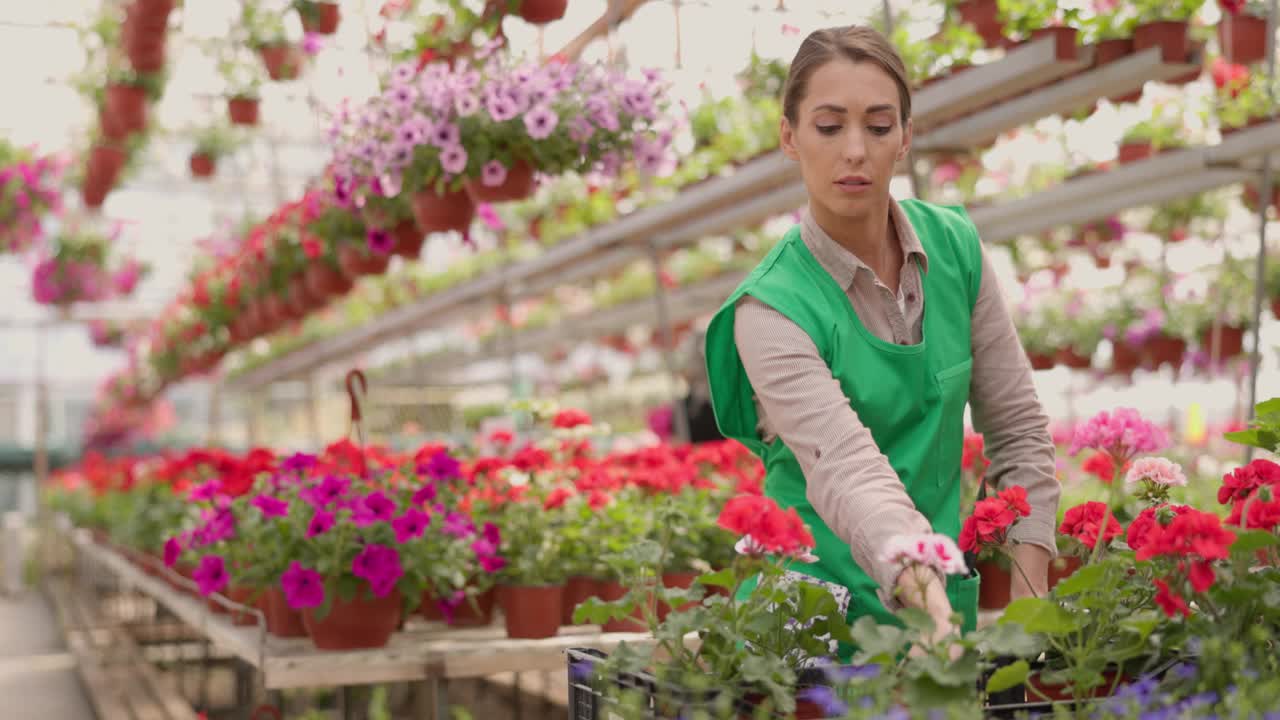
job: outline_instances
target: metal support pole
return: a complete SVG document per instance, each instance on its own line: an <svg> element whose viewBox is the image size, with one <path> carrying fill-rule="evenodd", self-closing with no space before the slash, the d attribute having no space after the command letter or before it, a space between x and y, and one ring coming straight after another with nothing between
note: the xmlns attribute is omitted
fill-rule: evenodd
<svg viewBox="0 0 1280 720"><path fill-rule="evenodd" d="M655 292L654 297L661 340L664 365L667 372L669 388L673 388L674 382L677 372L674 356L673 339L667 295L663 282L661 260L656 243L651 239L647 242L655 279ZM673 390L669 395L672 401L675 438L682 442L689 442L690 436L689 420L683 399L676 397Z"/></svg>
<svg viewBox="0 0 1280 720"><path fill-rule="evenodd" d="M1245 414L1251 420L1257 401L1257 386L1261 360L1261 318L1265 292L1267 253L1267 221L1273 193L1273 179L1271 169L1271 153L1265 153L1262 159L1262 182L1259 205L1259 228L1258 251L1255 263L1255 281L1253 311L1253 351L1250 357L1249 399ZM1275 91L1276 53L1275 40L1278 0L1270 0L1268 5L1266 46L1267 50L1267 90L1271 118L1275 120ZM1252 459L1253 447L1246 447L1245 459L1246 463Z"/></svg>
<svg viewBox="0 0 1280 720"><path fill-rule="evenodd" d="M307 373L305 381L305 397L308 432L313 447L318 449L324 446L320 422L319 404L315 372Z"/></svg>

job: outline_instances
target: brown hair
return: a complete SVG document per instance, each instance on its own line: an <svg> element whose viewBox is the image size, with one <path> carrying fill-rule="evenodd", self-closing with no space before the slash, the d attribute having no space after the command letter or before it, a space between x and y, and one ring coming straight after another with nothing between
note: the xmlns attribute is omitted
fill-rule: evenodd
<svg viewBox="0 0 1280 720"><path fill-rule="evenodd" d="M855 62L871 62L883 69L894 81L898 87L901 120L904 124L910 116L911 96L904 62L895 48L879 31L867 26L852 25L817 30L808 35L799 48L791 64L783 93L783 114L793 126L798 122L798 107L807 92L808 80L817 69L832 60L842 58Z"/></svg>

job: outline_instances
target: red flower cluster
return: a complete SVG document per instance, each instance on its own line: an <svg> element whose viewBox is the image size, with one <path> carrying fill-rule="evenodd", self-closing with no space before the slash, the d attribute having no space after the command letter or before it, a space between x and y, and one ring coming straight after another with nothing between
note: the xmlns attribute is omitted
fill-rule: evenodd
<svg viewBox="0 0 1280 720"><path fill-rule="evenodd" d="M1114 462L1110 454L1102 451L1098 451L1088 457L1082 465L1083 471L1094 476L1102 483L1108 485L1112 483L1115 476L1115 469Z"/></svg>
<svg viewBox="0 0 1280 720"><path fill-rule="evenodd" d="M584 411L572 408L559 410L552 420L553 427L563 429L569 429L581 426L589 425L593 422L589 414Z"/></svg>
<svg viewBox="0 0 1280 720"><path fill-rule="evenodd" d="M976 552L984 547L1004 545L1006 541L1009 529L1021 518L1030 515L1030 507L1027 501L1025 488L1018 486L1011 486L999 492L996 496L986 498L976 503L974 511L965 521L960 533L958 542L960 549L966 552Z"/></svg>
<svg viewBox="0 0 1280 720"><path fill-rule="evenodd" d="M1280 486L1280 465L1266 459L1256 459L1248 464L1225 475L1217 496L1219 503L1225 505L1247 499L1252 493L1263 485Z"/></svg>
<svg viewBox="0 0 1280 720"><path fill-rule="evenodd" d="M1058 529L1059 533L1073 537L1092 550L1097 543L1104 516L1108 517L1106 527L1102 534L1104 544L1122 533L1122 528L1119 523L1107 510L1106 504L1098 501L1090 501L1068 509L1064 515L1064 519Z"/></svg>
<svg viewBox="0 0 1280 720"><path fill-rule="evenodd" d="M1146 545L1152 531L1157 525L1161 525L1160 516L1168 515L1168 521L1191 510L1190 506L1182 505L1167 505L1145 508L1137 517L1132 520L1126 532L1126 543L1136 552Z"/></svg>
<svg viewBox="0 0 1280 720"><path fill-rule="evenodd" d="M1179 570L1187 570L1192 586L1197 592L1203 592L1212 586L1215 579L1212 561L1226 559L1229 555L1229 550L1236 537L1234 533L1222 527L1219 519L1215 514L1190 509L1178 515L1165 527L1157 523L1150 529L1142 546L1137 552L1136 559L1142 561L1160 557L1179 558Z"/></svg>
<svg viewBox="0 0 1280 720"><path fill-rule="evenodd" d="M1185 617L1190 617L1189 606L1181 596L1171 590L1167 581L1156 578L1153 582L1157 589L1154 601L1165 613L1169 618L1179 613Z"/></svg>
<svg viewBox="0 0 1280 720"><path fill-rule="evenodd" d="M1280 525L1280 465L1266 459L1257 459L1225 475L1217 496L1219 503L1231 505L1231 511L1227 520L1228 524L1254 529L1272 530Z"/></svg>
<svg viewBox="0 0 1280 720"><path fill-rule="evenodd" d="M783 510L771 499L753 495L740 495L729 500L719 515L718 525L741 536L749 536L755 545L770 553L793 557L803 555L814 547L814 539L794 508Z"/></svg>
<svg viewBox="0 0 1280 720"><path fill-rule="evenodd" d="M964 471L976 471L978 477L981 478L992 461L984 455L984 436L980 434L968 433L964 439L962 451L961 465Z"/></svg>

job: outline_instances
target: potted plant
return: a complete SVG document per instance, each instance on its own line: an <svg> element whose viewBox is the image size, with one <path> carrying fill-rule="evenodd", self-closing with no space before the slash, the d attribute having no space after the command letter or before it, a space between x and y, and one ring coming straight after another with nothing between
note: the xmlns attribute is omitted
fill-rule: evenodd
<svg viewBox="0 0 1280 720"><path fill-rule="evenodd" d="M228 115L232 124L244 126L256 126L259 120L261 68L237 58L220 60L219 71L226 83L226 95L228 99Z"/></svg>
<svg viewBox="0 0 1280 720"><path fill-rule="evenodd" d="M1223 10L1217 29L1217 38L1223 55L1229 62L1244 65L1256 63L1265 59L1266 50L1267 8L1266 3L1255 1L1240 3L1219 3Z"/></svg>
<svg viewBox="0 0 1280 720"><path fill-rule="evenodd" d="M1165 118L1160 107L1156 107L1151 118L1140 122L1128 129L1122 138L1119 149L1118 159L1123 164L1145 159L1166 149L1185 147L1187 143L1185 139L1186 132L1181 121Z"/></svg>
<svg viewBox="0 0 1280 720"><path fill-rule="evenodd" d="M1246 72L1236 77L1225 77L1230 70L1223 68L1223 84L1215 99L1215 110L1223 136L1269 120L1272 111L1271 102L1265 83L1251 80ZM1215 82L1220 74L1215 66Z"/></svg>
<svg viewBox="0 0 1280 720"><path fill-rule="evenodd" d="M254 0L246 0L242 7L241 22L247 38L247 44L259 54L272 80L277 81L293 80L299 77L305 56L301 49L288 41L285 31L283 15L266 11Z"/></svg>
<svg viewBox="0 0 1280 720"><path fill-rule="evenodd" d="M341 16L338 3L318 0L293 0L292 6L298 14L305 31L328 35L335 33L339 25Z"/></svg>
<svg viewBox="0 0 1280 720"><path fill-rule="evenodd" d="M562 539L558 531L565 511L560 510L567 491L564 487L555 489L531 488L523 494L523 500L508 503L502 508L499 518L502 542L502 555L508 562L499 575L499 596L506 618L507 636L514 638L540 638L554 636L560 626L565 570L562 560Z"/></svg>
<svg viewBox="0 0 1280 720"><path fill-rule="evenodd" d="M997 0L946 0L946 15L961 24L968 24L980 36L988 48L1000 47L1005 41L1004 29L1002 24L1000 8Z"/></svg>
<svg viewBox="0 0 1280 720"><path fill-rule="evenodd" d="M23 252L44 235L43 221L46 216L61 210L61 192L59 187L67 162L52 156L34 156L29 152L15 148L6 141L0 140L0 254Z"/></svg>
<svg viewBox="0 0 1280 720"><path fill-rule="evenodd" d="M1188 61L1191 51L1188 33L1188 24L1204 4L1205 0L1178 0L1171 2L1164 0L1136 0L1132 4L1135 12L1133 38L1135 51L1139 52L1152 47L1159 47L1165 63L1182 64Z"/></svg>
<svg viewBox="0 0 1280 720"><path fill-rule="evenodd" d="M1078 32L1076 28L1078 13L1076 9L1060 9L1056 3L1043 0L998 0L999 18L1007 37L1020 42L1025 42L1047 36L1054 36L1056 57L1061 60L1073 60L1078 56L1077 39Z"/></svg>
<svg viewBox="0 0 1280 720"><path fill-rule="evenodd" d="M65 306L75 302L94 302L107 299L111 293L110 276L106 268L110 238L88 229L72 227L63 229L49 244L47 255L37 262L32 272L32 296L35 302L46 305Z"/></svg>
<svg viewBox="0 0 1280 720"><path fill-rule="evenodd" d="M189 160L190 169L193 176L199 178L207 178L214 174L218 160L236 150L240 143L240 139L231 129L221 125L212 125L201 130L196 136L196 144Z"/></svg>
<svg viewBox="0 0 1280 720"><path fill-rule="evenodd" d="M515 6L520 17L527 22L534 24L546 24L563 18L567 8L568 0L507 0L509 7Z"/></svg>

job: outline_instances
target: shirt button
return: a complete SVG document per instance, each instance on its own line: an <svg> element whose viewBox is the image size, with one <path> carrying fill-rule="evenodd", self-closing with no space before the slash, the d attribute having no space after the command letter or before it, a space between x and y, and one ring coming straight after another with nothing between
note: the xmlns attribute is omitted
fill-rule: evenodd
<svg viewBox="0 0 1280 720"><path fill-rule="evenodd" d="M914 303L916 299L914 292L911 292L906 295L907 302Z"/></svg>

